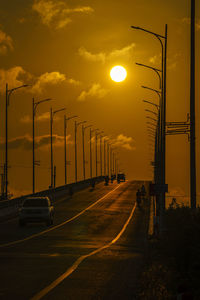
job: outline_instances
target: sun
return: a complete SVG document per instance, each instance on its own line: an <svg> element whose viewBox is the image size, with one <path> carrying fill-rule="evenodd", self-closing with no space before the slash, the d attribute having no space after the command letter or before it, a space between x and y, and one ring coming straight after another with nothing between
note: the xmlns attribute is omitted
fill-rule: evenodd
<svg viewBox="0 0 200 300"><path fill-rule="evenodd" d="M111 79L116 82L121 82L125 80L127 76L127 73L125 68L121 66L117 65L119 66L115 66L111 69L110 74Z"/></svg>

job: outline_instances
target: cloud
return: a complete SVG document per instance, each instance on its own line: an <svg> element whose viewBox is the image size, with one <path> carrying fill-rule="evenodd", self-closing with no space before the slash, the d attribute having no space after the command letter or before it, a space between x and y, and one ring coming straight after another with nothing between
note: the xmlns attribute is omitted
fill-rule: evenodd
<svg viewBox="0 0 200 300"><path fill-rule="evenodd" d="M94 83L90 88L88 91L82 91L80 95L78 96L77 100L80 101L84 101L88 98L95 97L99 99L104 97L108 92L109 91L101 87L101 85L97 83Z"/></svg>
<svg viewBox="0 0 200 300"><path fill-rule="evenodd" d="M118 57L128 56L132 54L131 53L136 44L133 43L129 45L120 49L116 49L107 54L104 52L93 54L87 50L83 47L80 47L78 51L79 55L88 61L105 63L106 60L111 60Z"/></svg>
<svg viewBox="0 0 200 300"><path fill-rule="evenodd" d="M154 65L161 66L161 54L157 54L149 58L149 62Z"/></svg>
<svg viewBox="0 0 200 300"><path fill-rule="evenodd" d="M39 77L36 82L31 89L33 93L35 93L33 92L39 93L43 92L44 88L48 85L56 85L66 80L66 76L65 75L58 72L52 72L50 73L46 72Z"/></svg>
<svg viewBox="0 0 200 300"><path fill-rule="evenodd" d="M0 91L1 93L5 92L6 83L8 83L8 87L11 88L19 86L24 84L23 80L23 76L27 73L26 72L21 66L18 66L11 68L7 70L1 69L0 70L0 80L1 84L0 87Z"/></svg>
<svg viewBox="0 0 200 300"><path fill-rule="evenodd" d="M170 56L167 60L167 69L170 70L174 70L176 67L182 55L180 54L182 53L175 53L171 55ZM149 62L154 65L159 66L161 65L161 54L157 55L155 55L149 58Z"/></svg>
<svg viewBox="0 0 200 300"><path fill-rule="evenodd" d="M0 91L1 93L5 92L5 87L7 82L10 89L11 88L19 86L25 84L31 84L32 86L28 90L33 93L42 93L47 86L52 85L57 85L63 82L76 86L81 84L80 82L74 79L70 78L66 78L66 75L61 73L57 71L51 72L47 72L43 74L38 77L36 77L23 69L21 66L17 66L7 70L1 69L0 70L0 80L1 84L0 87Z"/></svg>
<svg viewBox="0 0 200 300"><path fill-rule="evenodd" d="M50 119L50 111L49 113L48 111L44 113L39 115L36 115L35 120L35 122L42 122L49 121ZM25 124L29 124L31 123L32 125L32 117L28 116L30 115L26 115L20 119L20 122ZM59 121L60 119L61 118L57 115L54 116L54 121Z"/></svg>
<svg viewBox="0 0 200 300"><path fill-rule="evenodd" d="M135 146L132 145L134 141L132 137L128 137L123 134L119 134L116 138L111 140L112 145L115 147L123 148L127 150L134 150L136 149Z"/></svg>
<svg viewBox="0 0 200 300"><path fill-rule="evenodd" d="M38 122L43 122L48 120L49 122L50 116L50 112L45 112L45 113L38 115L35 117L35 121ZM26 124L32 123L32 118L28 115L26 115L20 119L20 122ZM54 118L54 121L58 119L58 118L56 115Z"/></svg>
<svg viewBox="0 0 200 300"><path fill-rule="evenodd" d="M9 140L8 143L8 147L11 149L20 149L28 150L32 150L32 137L28 135L23 135L25 136L20 136ZM42 135L44 136L39 136L35 138L35 149L40 148L41 148L44 150L50 146L50 135ZM53 137L53 143L55 147L63 147L64 139L64 138L65 137L54 134ZM73 142L71 139L71 135L68 135L67 138L67 144L73 144ZM3 149L4 147L4 141L1 140L0 143L0 148Z"/></svg>
<svg viewBox="0 0 200 300"><path fill-rule="evenodd" d="M5 54L6 54L8 50L13 50L13 42L11 37L6 34L6 33L1 30L0 31L0 54L4 55Z"/></svg>
<svg viewBox="0 0 200 300"><path fill-rule="evenodd" d="M191 19L187 17L184 18L183 19L182 17L181 22L186 24L189 25L190 25L191 21L190 22ZM198 17L195 21L195 26L197 31L199 31L200 29L200 20Z"/></svg>
<svg viewBox="0 0 200 300"><path fill-rule="evenodd" d="M71 22L72 22L72 16L75 14L86 14L91 13L94 11L92 7L88 6L81 6L73 8L69 8L65 2L64 1L48 0L35 0L32 9L38 13L42 21L42 23L46 25L55 29L60 29L64 27Z"/></svg>
<svg viewBox="0 0 200 300"><path fill-rule="evenodd" d="M78 51L79 55L85 59L89 61L96 62L100 62L105 63L106 58L106 54L102 52L102 53L93 54L85 49L84 47L80 47Z"/></svg>

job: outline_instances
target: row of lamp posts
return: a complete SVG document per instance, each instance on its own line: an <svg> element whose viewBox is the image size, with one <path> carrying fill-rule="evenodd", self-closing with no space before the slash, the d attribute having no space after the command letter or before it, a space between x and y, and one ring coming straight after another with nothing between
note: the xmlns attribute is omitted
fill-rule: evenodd
<svg viewBox="0 0 200 300"><path fill-rule="evenodd" d="M165 207L165 194L166 190L165 179L165 147L166 149L165 141L166 133L165 135L166 113L166 69L167 47L167 23L165 26L165 35L161 35L143 28L134 26L131 26L131 28L142 31L154 36L159 42L161 46L161 70L156 68L151 67L143 64L137 63L137 65L151 69L158 75L159 79L159 86L160 90L156 90L145 86L141 86L144 88L150 90L154 92L158 95L159 99L159 104L155 104L149 101L144 101L150 104L155 106L157 110L157 118L148 117L152 122L148 122L147 121L148 125L154 126L153 132L151 127L152 134L153 133L155 149L154 170L154 176L155 184L157 189L156 194L157 214L160 218L160 225L161 231L163 224L163 218Z"/></svg>
<svg viewBox="0 0 200 300"><path fill-rule="evenodd" d="M85 159L85 130L90 127L90 178L93 179L92 152L92 133L95 133L96 173L96 178L98 175L98 151L97 147L98 141L98 135L100 148L99 152L100 160L100 175L103 176L111 174L116 173L118 168L117 157L111 157L112 150L111 145L108 138L104 137L104 171L103 173L102 160L102 133L104 132L97 129L91 129L92 125L84 126L85 121L78 122L76 121L74 122L75 132L75 143L74 147L75 159L75 182L77 182L78 173L77 168L78 168L77 159L77 130L79 125L82 125L82 134L83 168L83 179L86 180ZM3 186L2 191L2 195L4 199L8 199L8 109L10 102L10 97L13 92L17 90L23 88L31 86L29 85L22 85L15 88L9 89L6 83L6 95L5 118L5 159L3 179L2 184ZM32 192L35 193L35 166L40 165L39 161L35 160L35 121L36 113L38 105L52 100L51 98L47 98L42 100L36 101L33 97L32 102ZM54 111L51 107L50 112L50 188L55 187L56 183L56 168L53 161L53 123L55 114L66 110L66 108L62 108ZM68 175L67 168L67 127L68 121L77 117L77 116L66 117L64 114L64 181L67 185L67 179ZM106 168L106 139L107 141L107 171Z"/></svg>

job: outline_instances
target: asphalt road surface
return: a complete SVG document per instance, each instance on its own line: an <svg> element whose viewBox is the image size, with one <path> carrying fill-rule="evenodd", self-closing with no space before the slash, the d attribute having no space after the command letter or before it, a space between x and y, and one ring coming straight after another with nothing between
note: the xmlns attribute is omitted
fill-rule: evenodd
<svg viewBox="0 0 200 300"><path fill-rule="evenodd" d="M47 300L66 300L71 299L75 300L94 299L135 299L139 278L144 264L143 257L145 249L149 210L146 204L141 210L136 206L135 199L136 192L143 182L126 182L119 185L115 182L106 187L102 183L97 185L93 191L87 189L74 194L72 198L67 200L63 197L55 205L55 214L54 225L48 227L44 224L30 224L22 228L18 227L18 218L4 222L0 224L0 299L5 300L17 299L24 300L37 300L42 299Z"/></svg>

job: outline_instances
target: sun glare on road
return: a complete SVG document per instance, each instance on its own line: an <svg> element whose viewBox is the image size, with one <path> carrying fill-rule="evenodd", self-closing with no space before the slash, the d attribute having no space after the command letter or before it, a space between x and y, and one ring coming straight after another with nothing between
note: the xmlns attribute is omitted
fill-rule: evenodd
<svg viewBox="0 0 200 300"><path fill-rule="evenodd" d="M110 76L112 80L116 82L120 82L124 81L127 76L127 73L125 68L121 66L116 66L112 68L110 72Z"/></svg>

